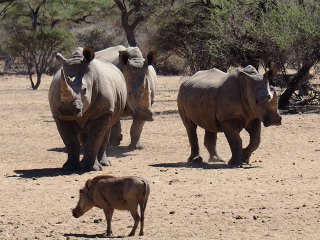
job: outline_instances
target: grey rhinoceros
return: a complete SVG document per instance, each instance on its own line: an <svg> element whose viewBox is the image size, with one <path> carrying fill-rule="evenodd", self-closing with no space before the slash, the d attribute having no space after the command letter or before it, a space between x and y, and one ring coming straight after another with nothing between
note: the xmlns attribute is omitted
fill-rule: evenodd
<svg viewBox="0 0 320 240"><path fill-rule="evenodd" d="M86 48L77 48L69 60L65 58L60 54L57 54L57 58L63 67L54 75L49 91L49 102L51 111L61 137L66 147L68 155L67 162L62 166L66 170L81 170L85 171L96 170L102 170L102 165L109 165L106 155L106 149L110 135L111 127L118 122L125 108L127 99L127 92L126 83L123 75L117 67L110 63L103 62L94 58L94 54L93 50ZM83 158L80 164L80 143L83 147Z"/></svg>
<svg viewBox="0 0 320 240"><path fill-rule="evenodd" d="M199 153L199 148L196 130L198 125L205 130L204 144L210 155L209 161L222 161L217 153L216 148L217 132L224 132L231 149L232 156L228 163L237 166L248 163L251 155L258 147L260 143L261 133L261 122L267 127L273 125L281 125L281 119L277 105L277 96L275 91L271 92L268 79L276 73L275 69L271 69L262 76L258 73L256 69L249 65L245 69L240 69L231 74L223 72L214 68L210 70L200 71L196 73L184 82L180 87L177 100L179 113L186 129L191 147L191 154L188 159L188 162L202 162L203 160ZM240 133L243 128L249 133L250 141L247 147L243 149Z"/></svg>
<svg viewBox="0 0 320 240"><path fill-rule="evenodd" d="M127 48L119 44L118 46L112 47L96 52L96 58L102 61L113 63L121 70L126 80L128 96L128 105L124 114L124 116L132 116L133 120L132 125L130 130L131 140L129 147L131 149L139 149L143 148L140 139L143 128L146 121L153 121L153 113L151 107L154 101L154 97L156 88L156 82L157 76L155 70L152 65L154 63L155 53L151 51L147 56L146 61L138 47L129 47ZM110 143L113 145L119 145L122 138L120 122L113 127L110 139Z"/></svg>

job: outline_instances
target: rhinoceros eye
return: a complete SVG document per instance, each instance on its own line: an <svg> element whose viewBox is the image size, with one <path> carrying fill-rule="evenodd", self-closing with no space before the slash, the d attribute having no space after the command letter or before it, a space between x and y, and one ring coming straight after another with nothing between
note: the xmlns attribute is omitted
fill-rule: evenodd
<svg viewBox="0 0 320 240"><path fill-rule="evenodd" d="M83 95L86 95L87 88L83 88Z"/></svg>

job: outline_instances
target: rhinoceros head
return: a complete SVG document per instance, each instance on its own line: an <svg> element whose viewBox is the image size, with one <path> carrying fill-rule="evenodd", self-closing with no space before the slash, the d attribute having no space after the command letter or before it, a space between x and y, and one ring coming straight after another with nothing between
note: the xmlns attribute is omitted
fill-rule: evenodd
<svg viewBox="0 0 320 240"><path fill-rule="evenodd" d="M250 65L245 68L238 73L242 82L243 91L249 104L250 109L256 116L266 127L272 125L281 125L281 117L278 110L278 104L277 95L275 91L270 88L269 82L269 78L276 74L276 69L272 68L263 75L259 74L256 69Z"/></svg>
<svg viewBox="0 0 320 240"><path fill-rule="evenodd" d="M74 53L73 51L72 57L69 59L64 58L59 52L56 57L61 64L60 86L61 100L60 110L63 115L71 117L80 117L87 111L89 107L91 102L92 92L92 72L89 65L94 58L94 50L87 48L83 49L78 47Z"/></svg>
<svg viewBox="0 0 320 240"><path fill-rule="evenodd" d="M147 56L147 62L144 58L141 52L138 47L130 47L123 51L119 51L119 62L118 67L122 72L125 78L127 86L128 92L128 98L127 103L132 113L134 118L142 120L151 121L153 120L153 113L151 109L151 105L153 101L152 96L151 81L150 77L148 73L148 67L153 64L155 53L151 51Z"/></svg>

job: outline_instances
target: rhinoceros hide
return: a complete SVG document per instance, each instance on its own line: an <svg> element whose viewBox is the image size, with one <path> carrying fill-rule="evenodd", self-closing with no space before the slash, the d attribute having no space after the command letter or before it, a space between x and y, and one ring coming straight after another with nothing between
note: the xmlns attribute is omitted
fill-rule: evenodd
<svg viewBox="0 0 320 240"><path fill-rule="evenodd" d="M223 132L228 140L232 154L229 164L238 166L249 162L249 159L253 151L257 149L260 143L261 133L261 122L266 126L277 125L281 125L281 117L279 114L277 106L277 95L270 88L268 79L276 72L272 69L261 76L252 66L249 66L231 73L226 73L216 69L212 69L198 72L185 81L180 87L178 97L178 110L186 129L191 147L191 154L187 161L192 162L203 161L199 153L199 148L196 130L198 126L205 129L205 146L209 152L210 156L209 161L220 161L222 160L217 153L216 148L217 132ZM246 148L242 149L242 143L239 133L243 129L249 132L250 138L249 144Z"/></svg>

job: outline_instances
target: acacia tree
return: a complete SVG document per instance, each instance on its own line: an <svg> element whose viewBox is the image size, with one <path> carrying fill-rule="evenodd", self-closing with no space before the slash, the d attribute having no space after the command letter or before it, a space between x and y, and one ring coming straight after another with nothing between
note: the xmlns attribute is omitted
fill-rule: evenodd
<svg viewBox="0 0 320 240"><path fill-rule="evenodd" d="M83 22L88 23L91 16L104 7L110 7L107 1L97 0L88 2L83 0L58 0L54 1L38 0L31 0L27 1L19 0L15 0L8 2L0 2L0 13L4 23L2 26L10 36L7 42L8 48L10 52L21 59L26 66L31 84L32 89L37 89L41 82L41 77L48 69L55 55L59 51L68 51L73 45L74 40L72 34L66 30L66 23L71 22L78 23ZM37 78L35 83L32 77L33 70L35 70Z"/></svg>
<svg viewBox="0 0 320 240"><path fill-rule="evenodd" d="M162 6L167 6L169 1L161 0L113 0L120 11L121 15L121 23L126 35L127 40L130 46L137 46L137 43L135 35L135 31L138 25L142 22L147 21L150 17L152 15ZM168 5L173 4L174 0L170 0L172 1Z"/></svg>
<svg viewBox="0 0 320 240"><path fill-rule="evenodd" d="M264 0L256 1L250 0L242 1L215 0L208 5L203 1L192 1L173 10L169 17L162 19L158 19L160 23L154 42L160 52L171 51L184 58L186 64L192 72L204 69L215 67L225 70L232 66L242 66L250 64L256 66L260 64L266 66L269 61L277 62L282 69L283 77L286 78L286 67L295 67L298 72L293 78L287 80L287 88L279 100L279 105L282 107L287 105L291 96L304 79L310 68L319 61L320 35L320 7L316 0L302 1L290 0L268 1Z"/></svg>

